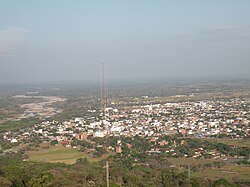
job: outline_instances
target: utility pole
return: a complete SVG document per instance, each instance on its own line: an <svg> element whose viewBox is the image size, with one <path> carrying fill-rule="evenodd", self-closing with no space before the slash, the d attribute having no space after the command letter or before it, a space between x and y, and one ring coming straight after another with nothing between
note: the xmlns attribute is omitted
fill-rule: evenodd
<svg viewBox="0 0 250 187"><path fill-rule="evenodd" d="M100 86L101 90L101 109L103 117L102 120L102 124L105 125L106 131L106 150L109 154L109 145L108 141L109 135L109 129L107 121L107 112L106 108L107 108L108 97L108 93L107 76L107 68L106 64L102 63L101 65L100 72L101 82ZM109 187L109 161L107 156L106 163L106 181L107 187ZM105 119L105 124L104 122Z"/></svg>

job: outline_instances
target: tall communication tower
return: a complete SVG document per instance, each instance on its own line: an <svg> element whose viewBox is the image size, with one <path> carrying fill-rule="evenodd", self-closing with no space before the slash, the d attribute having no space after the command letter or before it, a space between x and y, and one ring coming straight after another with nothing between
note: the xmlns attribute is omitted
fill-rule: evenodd
<svg viewBox="0 0 250 187"><path fill-rule="evenodd" d="M108 141L109 133L109 129L107 121L107 110L108 96L108 92L107 75L107 68L106 64L102 63L100 69L100 74L101 82L100 86L101 92L101 109L103 118L102 120L102 124L105 125L106 131L106 150L109 154L109 146ZM109 187L109 161L107 156L106 163L106 181L107 187ZM104 122L105 119L105 124Z"/></svg>
<svg viewBox="0 0 250 187"><path fill-rule="evenodd" d="M100 69L100 75L101 83L100 87L101 89L101 109L103 113L104 117L105 116L105 112L107 107L108 90L107 79L107 68L106 64L102 63Z"/></svg>

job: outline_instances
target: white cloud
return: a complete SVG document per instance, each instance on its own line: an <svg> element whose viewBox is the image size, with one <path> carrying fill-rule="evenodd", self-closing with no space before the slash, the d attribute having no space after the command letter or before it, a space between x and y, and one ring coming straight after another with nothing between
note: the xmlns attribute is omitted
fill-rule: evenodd
<svg viewBox="0 0 250 187"><path fill-rule="evenodd" d="M233 25L216 25L218 26L214 26L203 28L201 29L200 34L205 34L205 35L209 34L209 35L226 34L237 34L242 32L242 28L241 30L240 28Z"/></svg>
<svg viewBox="0 0 250 187"><path fill-rule="evenodd" d="M208 30L219 31L230 31L238 29L239 28L233 25L218 25L213 27L207 28Z"/></svg>
<svg viewBox="0 0 250 187"><path fill-rule="evenodd" d="M0 30L0 56L8 56L12 55L12 52L15 47L25 38L25 36L29 31L29 30L22 28L17 27L13 27L4 30Z"/></svg>

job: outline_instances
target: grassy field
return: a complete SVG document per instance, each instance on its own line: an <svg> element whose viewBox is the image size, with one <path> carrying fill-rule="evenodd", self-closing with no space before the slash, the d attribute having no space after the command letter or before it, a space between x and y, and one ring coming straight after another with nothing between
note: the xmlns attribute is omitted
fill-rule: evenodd
<svg viewBox="0 0 250 187"><path fill-rule="evenodd" d="M29 159L27 160L33 161L50 162L54 163L59 162L67 164L74 164L78 158L88 158L89 161L99 161L105 158L106 158L107 155L103 155L102 157L96 158L92 158L92 156L91 155L80 152L77 149L69 148L54 146L52 146L48 149L40 149L37 151L29 151L28 153Z"/></svg>
<svg viewBox="0 0 250 187"><path fill-rule="evenodd" d="M183 157L179 158L169 158L168 161L172 164L177 166L190 164L191 165L195 165L193 166L201 164L212 163L217 161L221 161L220 160L208 159L200 159L188 158Z"/></svg>
<svg viewBox="0 0 250 187"><path fill-rule="evenodd" d="M206 168L208 169L205 169L201 171L192 173L192 176L195 177L202 178L206 178L214 180L221 179L219 178L224 178L230 181L237 179L239 179L239 173L230 171L226 171L220 170L216 168L217 169Z"/></svg>
<svg viewBox="0 0 250 187"><path fill-rule="evenodd" d="M224 144L237 146L242 147L246 147L250 148L250 140L248 139L245 140L241 139L233 139L217 138L199 138L199 140L208 141L216 143L222 143Z"/></svg>
<svg viewBox="0 0 250 187"><path fill-rule="evenodd" d="M245 165L231 164L227 164L221 168L207 168L201 171L195 172L192 174L194 177L198 177L214 179L224 178L230 181L242 181L249 182L250 180L250 167Z"/></svg>

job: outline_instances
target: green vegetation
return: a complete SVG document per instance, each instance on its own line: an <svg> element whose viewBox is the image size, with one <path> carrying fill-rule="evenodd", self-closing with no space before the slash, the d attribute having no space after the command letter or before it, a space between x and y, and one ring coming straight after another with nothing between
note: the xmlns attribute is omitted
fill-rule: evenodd
<svg viewBox="0 0 250 187"><path fill-rule="evenodd" d="M51 106L53 106L57 108L62 108L63 110L62 112L50 117L50 120L64 121L72 118L81 116L85 116L87 115L91 117L92 115L96 118L96 114L92 114L88 112L86 112L90 109L97 109L100 107L98 101L97 103L97 98L95 95L93 96L77 97L74 95L68 95L66 98L68 99L64 102L56 103Z"/></svg>
<svg viewBox="0 0 250 187"><path fill-rule="evenodd" d="M110 180L111 186L132 186L189 187L241 186L243 187L250 186L250 170L247 158L250 153L250 139L225 139L223 134L216 139L208 138L184 138L178 134L174 136L162 136L156 141L137 136L133 137L113 137L108 140L113 149L117 146L121 146L122 152L115 154L114 150L108 155L104 147L106 143L103 138L94 138L89 136L87 140L79 140L73 139L69 146L77 148L68 148L58 145L61 141L46 139L39 139L40 133L32 136L21 145L5 140L0 143L0 186L12 187L37 186L105 186L105 174L104 159L108 157L110 162ZM234 97L231 85L222 87L217 85L200 85L196 84L189 87L177 86L173 88L161 86L157 88L143 85L139 88L128 86L123 86L112 90L112 101L116 101L112 107L116 108L158 103L190 101L199 101L205 99L228 99ZM98 118L99 113L91 113L87 110L94 110L98 111L100 104L97 88L51 90L41 89L37 95L62 96L68 101L51 104L54 107L63 109L63 112L53 116L48 120L57 120L61 122L76 117L86 116ZM23 112L20 104L43 101L38 99L12 98L12 94L0 96L0 120L17 115ZM16 131L41 122L38 118L31 118L18 121L4 121L0 126L0 132L9 131ZM226 162L221 155L226 155L230 157L242 157L246 159L236 163ZM188 177L188 164L190 165L191 177ZM192 158L196 152L201 154L196 158ZM167 145L159 144L160 141L167 141ZM47 145L40 144L44 141L50 141ZM61 136L51 131L52 136ZM250 95L244 92L238 96ZM216 91L221 92L217 94L208 94ZM1 133L0 141L5 134ZM17 94L25 94L24 90ZM177 94L187 96L171 96ZM239 92L247 88L242 87ZM147 94L149 97L140 97ZM87 124L91 121L86 119ZM175 112L178 113L178 107Z"/></svg>
<svg viewBox="0 0 250 187"><path fill-rule="evenodd" d="M232 139L216 138L199 138L199 140L208 141L214 143L222 143L228 145L241 147L245 147L250 148L250 139Z"/></svg>
<svg viewBox="0 0 250 187"><path fill-rule="evenodd" d="M97 158L93 158L91 154L87 154L82 152L79 152L79 150L71 148L67 148L60 146L51 146L51 147L47 149L43 149L41 148L36 151L28 151L28 160L33 161L46 162L57 163L74 164L78 158L89 158L87 159L93 162L96 161L99 161L108 156L106 155L102 155L101 157Z"/></svg>
<svg viewBox="0 0 250 187"><path fill-rule="evenodd" d="M105 162L90 162L86 159L78 159L76 163L72 165L67 165L59 163L24 162L19 159L18 155L13 155L12 158L0 157L0 183L7 187L13 186L11 187L52 186L106 186L105 181L105 169L103 163ZM134 187L138 186L167 187L186 187L190 186L211 187L223 184L230 186L237 186L237 185L225 179L219 179L214 181L209 179L193 178L188 178L187 172L179 172L166 168L156 169L151 167L139 165L129 169L119 163L120 162L111 161L110 166L110 180L111 186L127 186Z"/></svg>
<svg viewBox="0 0 250 187"><path fill-rule="evenodd" d="M183 171L187 171L187 163L190 164L191 170L191 175L196 178L208 178L214 180L214 181L223 178L227 179L229 181L245 182L249 182L250 178L250 167L245 165L241 165L233 163L225 163L225 162L221 160L207 159L202 159L182 158L172 158L168 159L169 163L173 165Z"/></svg>
<svg viewBox="0 0 250 187"><path fill-rule="evenodd" d="M35 124L38 124L42 121L36 118L30 118L28 119L24 119L17 121L9 121L5 122L2 124L0 124L0 134L1 132L10 131L17 131L23 128L31 126Z"/></svg>
<svg viewBox="0 0 250 187"><path fill-rule="evenodd" d="M227 139L228 140L222 139L223 140L217 139L213 140L212 138L204 138L196 139L198 138L191 139L193 138L187 138L186 141L187 141L187 145L183 146L187 149L203 148L205 150L213 150L213 149L221 153L222 154L233 156L242 156L247 157L250 153L250 148L248 147L249 141L248 139L237 140L233 140ZM244 141L243 145L239 144Z"/></svg>
<svg viewBox="0 0 250 187"><path fill-rule="evenodd" d="M151 155L150 157L146 154L142 154L135 150L143 150L143 147L148 147L140 141L140 137L136 137L134 140L128 139L132 145L135 142L140 142L135 146L129 150L124 150L123 154L110 155L109 159L110 161L111 185L116 186L199 186L211 187L218 184L222 179L232 186L238 186L233 182L237 182L241 186L249 182L249 175L250 171L248 166L236 164L227 164L220 160L208 159L178 158L170 158L166 159L164 155L160 154ZM42 170L39 175L36 175L37 178L31 177L33 181L47 180L54 185L53 181L57 181L58 174L55 175L55 171L62 173L66 176L70 176L74 178L74 182L70 180L70 177L63 180L59 177L62 185L91 184L91 183L105 186L105 171L103 158L107 158L105 154L98 158L93 158L93 155L80 152L76 149L59 146L54 146L46 147L43 145L36 147L38 151L28 151L28 158L26 162L21 163L25 165L40 163L41 167L47 166L51 166L51 171ZM187 169L187 163L189 163L191 167L191 174L192 178L188 180ZM84 172L77 173L72 169L76 167ZM90 145L84 141L78 141L79 144ZM23 157L17 155L13 157L18 160ZM69 164L71 165L57 164L55 163L62 163ZM117 141L113 140L110 144L113 144ZM97 178L95 174L97 171L99 178ZM78 180L82 174L82 180ZM94 138L98 142L99 138ZM9 181L9 178L5 178L5 180ZM11 158L14 156L7 155ZM27 184L31 184L30 180ZM84 179L85 174L86 178Z"/></svg>

